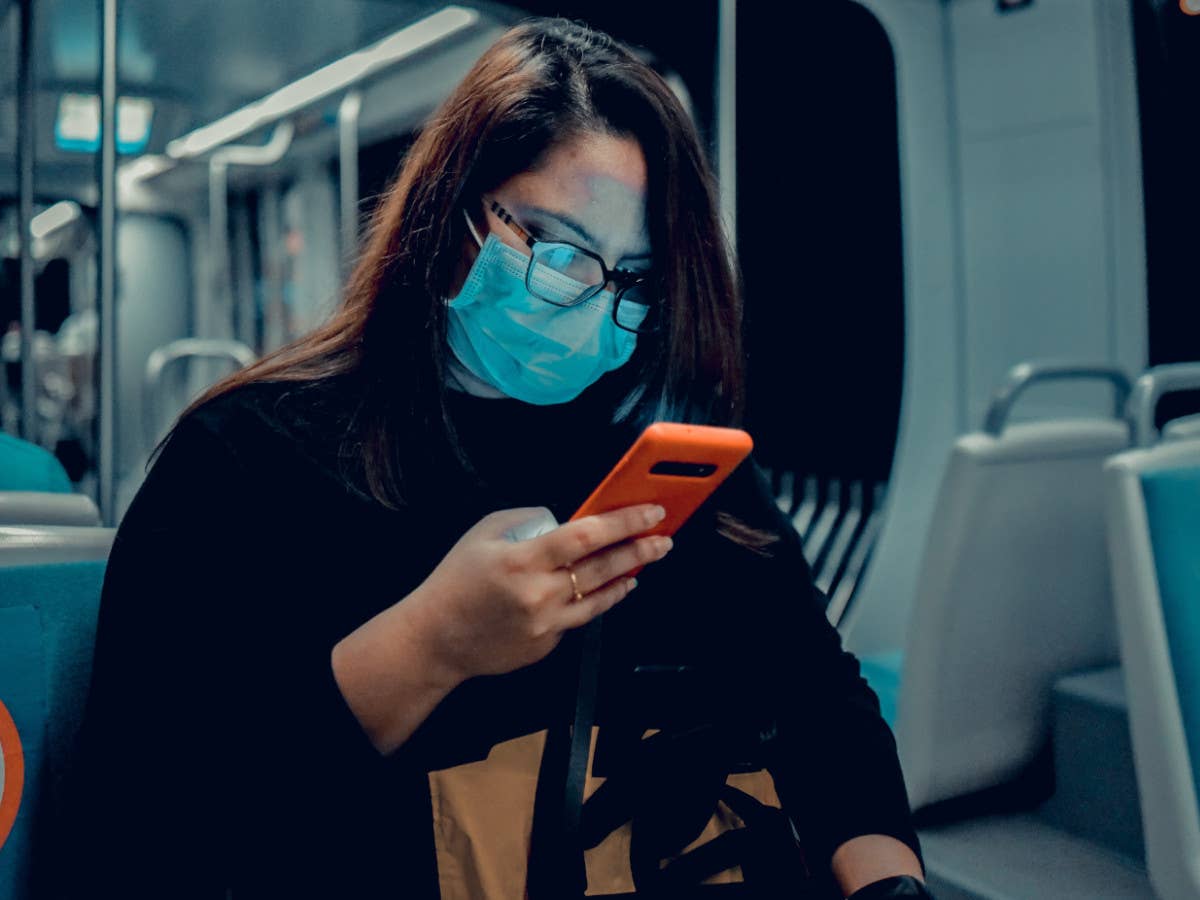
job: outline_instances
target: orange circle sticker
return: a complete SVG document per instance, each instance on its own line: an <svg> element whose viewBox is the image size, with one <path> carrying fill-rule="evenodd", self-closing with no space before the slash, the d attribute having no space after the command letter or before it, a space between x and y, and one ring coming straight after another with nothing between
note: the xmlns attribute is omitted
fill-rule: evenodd
<svg viewBox="0 0 1200 900"><path fill-rule="evenodd" d="M4 704L0 701L0 848L4 845L15 822L21 799L24 776L24 761L22 747L16 725Z"/></svg>

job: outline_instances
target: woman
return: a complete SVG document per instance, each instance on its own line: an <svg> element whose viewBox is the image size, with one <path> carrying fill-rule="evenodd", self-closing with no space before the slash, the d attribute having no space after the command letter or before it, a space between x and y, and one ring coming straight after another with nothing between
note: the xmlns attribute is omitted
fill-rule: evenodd
<svg viewBox="0 0 1200 900"><path fill-rule="evenodd" d="M643 505L579 521L520 542L505 536L547 507L564 522L646 423L659 418L734 424L742 407L740 307L699 140L675 97L653 72L605 36L564 20L532 20L509 31L484 55L424 129L379 208L339 311L318 331L219 384L182 416L121 525L107 572L77 784L82 883L171 896L315 889L340 896L521 897L541 872L526 866L539 756L574 701L579 628L607 610L600 721L650 724L683 697L716 720L766 722L760 754L796 831L814 884L830 872L847 897L926 896L893 741L870 691L824 617L794 532L776 510L753 464L744 464L672 541L641 536L662 512ZM606 860L586 859L589 891L621 890L611 846ZM638 816L666 827L671 817L640 797ZM635 849L659 832L635 818ZM696 674L695 680L650 678L668 669ZM661 769L665 782L686 762L678 755Z"/></svg>

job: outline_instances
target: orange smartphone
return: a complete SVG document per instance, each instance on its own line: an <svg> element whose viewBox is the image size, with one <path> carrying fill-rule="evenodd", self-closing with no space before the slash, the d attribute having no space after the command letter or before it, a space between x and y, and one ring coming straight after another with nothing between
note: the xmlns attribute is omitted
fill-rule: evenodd
<svg viewBox="0 0 1200 900"><path fill-rule="evenodd" d="M749 434L740 429L658 422L647 427L621 459L575 513L570 520L643 503L657 503L666 509L666 518L644 534L673 535L751 451L753 443Z"/></svg>

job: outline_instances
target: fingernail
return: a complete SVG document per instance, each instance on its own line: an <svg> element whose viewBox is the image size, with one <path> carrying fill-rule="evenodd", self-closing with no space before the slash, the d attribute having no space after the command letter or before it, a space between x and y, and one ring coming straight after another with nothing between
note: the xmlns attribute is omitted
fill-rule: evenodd
<svg viewBox="0 0 1200 900"><path fill-rule="evenodd" d="M652 525L664 520L666 513L665 508L661 506L655 506L647 513L647 522Z"/></svg>
<svg viewBox="0 0 1200 900"><path fill-rule="evenodd" d="M627 578L627 591L631 591L637 587L638 583L636 578Z"/></svg>
<svg viewBox="0 0 1200 900"><path fill-rule="evenodd" d="M655 547L660 556L664 555L672 549L673 545L673 541L670 537L664 536L660 536L656 538Z"/></svg>

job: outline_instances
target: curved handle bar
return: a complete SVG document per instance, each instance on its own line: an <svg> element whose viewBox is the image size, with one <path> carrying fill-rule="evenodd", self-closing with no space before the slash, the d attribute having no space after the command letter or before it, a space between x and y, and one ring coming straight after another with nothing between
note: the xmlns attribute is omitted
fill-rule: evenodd
<svg viewBox="0 0 1200 900"><path fill-rule="evenodd" d="M1155 412L1159 401L1166 394L1187 390L1200 390L1200 363L1183 363L1153 367L1136 380L1129 406L1133 424L1134 445L1140 447L1147 447L1155 443L1157 432L1154 423Z"/></svg>
<svg viewBox="0 0 1200 900"><path fill-rule="evenodd" d="M1113 384L1115 392L1115 415L1119 418L1123 416L1131 385L1128 375L1119 367L1102 363L1097 364L1046 361L1020 363L1010 370L1003 385L994 393L985 416L984 431L993 436L1000 436L1017 397L1034 383L1057 380L1106 380Z"/></svg>
<svg viewBox="0 0 1200 900"><path fill-rule="evenodd" d="M171 365L185 359L197 358L230 360L240 368L248 366L257 360L257 355L251 347L238 341L219 339L186 338L174 341L155 349L148 358L143 381L143 432L148 448L154 445L154 411L158 409L159 394L164 373Z"/></svg>

